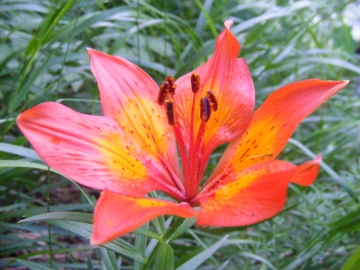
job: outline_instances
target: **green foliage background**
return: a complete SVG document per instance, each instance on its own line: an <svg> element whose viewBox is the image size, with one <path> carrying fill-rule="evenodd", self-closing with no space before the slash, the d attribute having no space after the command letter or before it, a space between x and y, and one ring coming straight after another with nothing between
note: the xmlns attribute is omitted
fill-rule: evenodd
<svg viewBox="0 0 360 270"><path fill-rule="evenodd" d="M351 25L347 17L360 3L351 1L224 0L104 1L0 0L0 264L0 268L22 267L29 269L129 269L210 269L360 269L360 210L359 206L360 170L359 145L360 117L359 54L354 53L359 46L351 36ZM167 74L177 77L190 71L208 59L213 51L215 38L223 30L223 21L230 18L235 22L232 30L242 45L241 56L246 59L252 73L257 92L257 106L261 103L270 92L287 83L315 77L334 80L349 79L350 85L334 97L303 122L282 154L282 158L298 164L312 158L321 151L323 158L322 170L316 184L308 188L290 186L287 206L276 218L245 228L196 228L191 220L185 221L160 218L140 230L101 248L89 246L93 204L98 193L78 186L44 166L16 127L15 118L25 109L45 101L58 101L79 111L92 114L101 114L96 83L90 71L86 46L121 56L139 65L159 83ZM213 155L208 170L214 166L223 150L219 149ZM21 219L43 213L49 214L33 217L31 222L17 223Z"/></svg>

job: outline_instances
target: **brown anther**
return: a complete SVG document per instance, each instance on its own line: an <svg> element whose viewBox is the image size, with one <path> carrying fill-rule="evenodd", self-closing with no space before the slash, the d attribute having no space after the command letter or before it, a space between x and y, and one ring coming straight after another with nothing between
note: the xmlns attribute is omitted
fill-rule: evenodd
<svg viewBox="0 0 360 270"><path fill-rule="evenodd" d="M167 96L169 87L169 83L166 81L164 81L160 86L158 97L158 103L159 105L163 105L165 102L165 100Z"/></svg>
<svg viewBox="0 0 360 270"><path fill-rule="evenodd" d="M202 121L206 122L210 119L211 113L210 101L208 97L203 97L202 99L201 97L200 110L200 116L202 120Z"/></svg>
<svg viewBox="0 0 360 270"><path fill-rule="evenodd" d="M208 92L207 90L207 96L210 102L210 106L213 111L217 111L218 107L218 103L216 98L214 94L210 89Z"/></svg>
<svg viewBox="0 0 360 270"><path fill-rule="evenodd" d="M169 90L168 90L171 95L174 95L175 93L176 86L175 84L175 80L173 76L167 76L166 79L167 83L168 81L169 86Z"/></svg>
<svg viewBox="0 0 360 270"><path fill-rule="evenodd" d="M173 100L169 99L170 100L166 100L165 105L166 103L166 112L169 125L173 125L175 124L174 117L174 105Z"/></svg>
<svg viewBox="0 0 360 270"><path fill-rule="evenodd" d="M191 88L193 93L197 93L200 89L200 76L198 74L194 73L192 74L191 75Z"/></svg>

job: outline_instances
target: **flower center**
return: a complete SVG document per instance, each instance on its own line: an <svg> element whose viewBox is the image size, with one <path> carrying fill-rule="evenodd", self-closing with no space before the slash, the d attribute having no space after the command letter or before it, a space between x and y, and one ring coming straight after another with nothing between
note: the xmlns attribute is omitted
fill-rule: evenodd
<svg viewBox="0 0 360 270"><path fill-rule="evenodd" d="M200 165L200 159L203 149L203 140L205 131L205 127L211 116L211 113L217 111L218 107L218 103L215 96L211 90L205 92L207 94L200 99L200 111L198 115L202 121L195 132L195 123L199 122L195 120L196 94L199 92L201 84L200 83L200 75L193 73L190 78L191 82L191 89L193 93L190 119L190 123L189 127L181 128L176 114L174 97L176 88L175 81L172 76L167 76L165 81L160 86L158 97L158 103L165 106L166 114L169 125L173 126L177 142L182 164L184 176L184 184L187 201L189 202L196 197L202 177L201 173L199 169ZM182 133L183 131L188 132L188 136ZM184 139L187 139L186 144Z"/></svg>

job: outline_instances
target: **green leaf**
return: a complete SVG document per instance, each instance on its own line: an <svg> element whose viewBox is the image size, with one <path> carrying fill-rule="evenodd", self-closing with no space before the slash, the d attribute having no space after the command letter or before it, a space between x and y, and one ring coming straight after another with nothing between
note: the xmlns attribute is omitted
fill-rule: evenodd
<svg viewBox="0 0 360 270"><path fill-rule="evenodd" d="M257 261L259 261L263 263L268 266L269 269L276 270L276 268L267 260L258 255L248 252L242 252L238 255L244 256L244 257L253 259ZM265 269L267 269L266 267Z"/></svg>
<svg viewBox="0 0 360 270"><path fill-rule="evenodd" d="M340 59L333 58L317 57L313 57L305 58L307 57L303 57L297 60L299 64L303 64L314 63L318 64L331 65L336 66L341 68L346 69L355 73L358 75L360 75L360 69L358 65L355 65L347 61Z"/></svg>
<svg viewBox="0 0 360 270"><path fill-rule="evenodd" d="M9 3L5 5L5 3L2 3L2 7L1 11L3 12L8 11L17 11L24 10L28 12L31 11L35 11L41 13L45 13L49 11L42 5L38 5L34 3L29 3L15 4L11 4Z"/></svg>
<svg viewBox="0 0 360 270"><path fill-rule="evenodd" d="M51 268L46 266L42 264L31 262L24 260L20 259L16 259L16 261L24 265L30 269L33 270L54 270L54 268Z"/></svg>
<svg viewBox="0 0 360 270"><path fill-rule="evenodd" d="M328 237L332 237L339 233L352 232L359 231L360 229L360 208L349 213L345 216L330 224L330 229L328 235Z"/></svg>
<svg viewBox="0 0 360 270"><path fill-rule="evenodd" d="M58 23L63 16L70 10L76 1L72 0L70 1L66 1L61 7L48 13L50 14L45 18L36 32L33 36L24 52L24 56L30 59L25 63L23 68L21 77L17 88L13 93L12 98L9 104L8 109L9 112L14 112L17 107L18 107L25 97L28 90L35 80L43 71L47 65L51 58L49 56L44 63L42 63L41 67L35 70L36 71L32 74L32 69L38 53L44 44L46 44L46 38L52 33L54 28ZM28 79L24 84L24 82L27 77Z"/></svg>
<svg viewBox="0 0 360 270"><path fill-rule="evenodd" d="M85 15L77 19L75 19L60 27L48 35L46 41L51 43L60 40L67 39L69 35L73 34L74 35L81 33L86 30L92 25L101 21L107 20L111 16L116 14L127 13L129 8L125 6L119 6L117 7L106 10L93 12Z"/></svg>
<svg viewBox="0 0 360 270"><path fill-rule="evenodd" d="M111 250L119 254L143 263L145 261L145 257L140 252L136 250L134 246L121 239L116 239L111 242L107 243L102 246ZM90 240L93 227L92 225L83 223L70 221L60 220L55 220L51 221L46 221L53 225L57 226L81 236Z"/></svg>
<svg viewBox="0 0 360 270"><path fill-rule="evenodd" d="M92 224L93 220L93 216L92 214L77 212L50 212L52 213L47 213L41 214L27 218L26 218L18 222L20 223L31 222L45 221L54 220L64 220L83 223ZM159 239L159 236L149 230L142 228L135 231L135 232L139 234L149 236L154 238ZM90 238L90 234L87 233L83 231L80 235L86 238ZM72 230L72 231L76 233L76 231Z"/></svg>
<svg viewBox="0 0 360 270"><path fill-rule="evenodd" d="M181 235L193 225L196 223L196 218L191 218L187 219L177 218L175 222L172 224L163 237L163 238L166 242L170 242L177 238Z"/></svg>
<svg viewBox="0 0 360 270"><path fill-rule="evenodd" d="M217 242L211 246L195 256L177 268L177 270L194 270L210 257L224 244L228 237L228 234L221 239Z"/></svg>
<svg viewBox="0 0 360 270"><path fill-rule="evenodd" d="M310 5L310 3L305 3L298 5L292 5L294 6L290 9L286 9L286 8L280 10L276 12L271 11L266 13L250 19L239 24L238 24L231 29L233 34L236 35L239 33L251 28L252 27L257 24L263 23L266 21L270 19L289 16L294 12L298 10L306 7Z"/></svg>
<svg viewBox="0 0 360 270"><path fill-rule="evenodd" d="M137 234L135 238L135 248L141 252L145 254L148 241L148 237L147 235ZM134 265L134 270L139 270L140 268L141 270L142 264L138 262L135 262ZM146 231L150 231L148 230L149 226L149 222L147 222L140 228L138 229L143 229ZM156 233L155 235L158 237L159 237Z"/></svg>
<svg viewBox="0 0 360 270"><path fill-rule="evenodd" d="M38 215L23 219L23 220L19 221L19 223L30 222L40 221L53 220L66 220L85 223L92 224L93 219L93 215L91 214L84 213L78 212L53 212L49 213L46 213Z"/></svg>
<svg viewBox="0 0 360 270"><path fill-rule="evenodd" d="M105 267L105 269L118 269L118 267L116 259L114 252L106 248L102 247L100 247L100 251L102 256L102 261Z"/></svg>
<svg viewBox="0 0 360 270"><path fill-rule="evenodd" d="M28 161L16 160L0 160L0 167L15 167L28 168L44 170L49 170L49 168L47 165L33 162ZM50 168L50 171L60 174L59 172Z"/></svg>
<svg viewBox="0 0 360 270"><path fill-rule="evenodd" d="M199 65L200 61L212 53L213 53L215 45L215 41L211 41L203 48L197 52L192 54L191 55L182 65L177 72L176 71L175 77L179 77L190 71Z"/></svg>
<svg viewBox="0 0 360 270"><path fill-rule="evenodd" d="M3 167L15 167L28 168L44 170L50 171L63 176L64 177L70 180L81 192L90 204L93 204L92 200L89 197L79 185L74 181L68 178L64 175L57 171L47 166L48 165L33 162L18 160L0 160L0 168Z"/></svg>
<svg viewBox="0 0 360 270"><path fill-rule="evenodd" d="M212 33L215 38L218 36L218 33L216 29L213 21L211 17L208 13L204 6L202 4L199 0L195 0L195 1L197 5L201 11L202 12L201 15L203 15L205 17L209 27ZM207 1L208 2L207 4L211 6L211 2Z"/></svg>
<svg viewBox="0 0 360 270"><path fill-rule="evenodd" d="M40 161L41 159L34 150L24 147L10 144L6 143L0 143L0 151L9 153L17 155L24 157L30 158L35 160L39 160Z"/></svg>
<svg viewBox="0 0 360 270"><path fill-rule="evenodd" d="M360 246L359 246L347 261L341 269L342 270L356 270L360 269Z"/></svg>
<svg viewBox="0 0 360 270"><path fill-rule="evenodd" d="M172 247L167 243L163 242L160 242L157 251L154 263L152 269L165 269L169 270L174 269L174 256Z"/></svg>
<svg viewBox="0 0 360 270"><path fill-rule="evenodd" d="M150 230L143 228L139 228L132 232L138 235L144 236L146 237L150 237L155 239L160 240L161 237L157 234Z"/></svg>
<svg viewBox="0 0 360 270"><path fill-rule="evenodd" d="M90 254L88 254L87 259L87 264L88 270L94 270L94 267Z"/></svg>

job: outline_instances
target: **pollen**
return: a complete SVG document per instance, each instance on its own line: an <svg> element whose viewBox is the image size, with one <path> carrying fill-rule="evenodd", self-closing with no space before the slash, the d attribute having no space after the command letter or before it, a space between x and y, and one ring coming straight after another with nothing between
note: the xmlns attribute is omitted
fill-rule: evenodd
<svg viewBox="0 0 360 270"><path fill-rule="evenodd" d="M208 98L209 97L204 97L201 99L200 108L200 117L203 122L207 122L210 118L211 114L211 110L210 101Z"/></svg>
<svg viewBox="0 0 360 270"><path fill-rule="evenodd" d="M200 76L198 74L194 73L191 76L191 88L193 93L197 93L200 89Z"/></svg>
<svg viewBox="0 0 360 270"><path fill-rule="evenodd" d="M175 93L176 86L175 84L175 80L173 76L167 76L166 79L166 81L169 85L169 94L174 95Z"/></svg>
<svg viewBox="0 0 360 270"><path fill-rule="evenodd" d="M164 81L160 86L158 97L158 103L159 105L163 105L165 102L165 100L169 91L169 83L166 81Z"/></svg>
<svg viewBox="0 0 360 270"><path fill-rule="evenodd" d="M165 103L166 114L169 126L170 125L174 125L175 123L174 108L174 101L173 96L175 93L176 86L175 83L175 79L171 76L167 76L166 79L160 86L158 97L158 104L160 105L164 105Z"/></svg>
<svg viewBox="0 0 360 270"><path fill-rule="evenodd" d="M207 90L207 95L200 100L200 117L203 122L207 122L210 118L212 110L213 111L217 111L218 107L218 103L215 96L211 90L209 90L208 92Z"/></svg>
<svg viewBox="0 0 360 270"><path fill-rule="evenodd" d="M166 103L166 113L169 125L173 125L175 124L174 113L174 105L173 100L167 100Z"/></svg>
<svg viewBox="0 0 360 270"><path fill-rule="evenodd" d="M218 109L218 103L216 98L214 94L210 89L208 92L207 90L207 98L208 98L210 102L210 106L213 111L217 111Z"/></svg>

